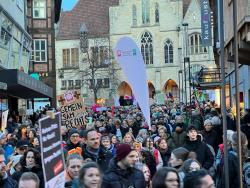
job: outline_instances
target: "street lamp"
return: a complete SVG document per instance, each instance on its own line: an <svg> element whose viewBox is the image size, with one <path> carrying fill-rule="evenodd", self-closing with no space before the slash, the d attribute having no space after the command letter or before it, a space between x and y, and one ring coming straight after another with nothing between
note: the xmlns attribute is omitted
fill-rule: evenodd
<svg viewBox="0 0 250 188"><path fill-rule="evenodd" d="M87 53L88 51L89 44L88 43L88 31L86 26L85 23L83 23L80 28L80 49L82 53Z"/></svg>

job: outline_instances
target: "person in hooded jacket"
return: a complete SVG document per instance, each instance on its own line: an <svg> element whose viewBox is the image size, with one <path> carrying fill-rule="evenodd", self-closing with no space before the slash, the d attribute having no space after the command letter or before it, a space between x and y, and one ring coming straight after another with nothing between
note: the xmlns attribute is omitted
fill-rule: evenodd
<svg viewBox="0 0 250 188"><path fill-rule="evenodd" d="M199 161L203 168L207 169L207 170L211 168L213 166L214 158L214 157L211 151L207 145L207 144L202 141L198 135L198 132L195 126L191 125L190 125L187 130L187 134L188 138L186 141L186 142L183 147L190 151L195 152L197 156L197 160Z"/></svg>
<svg viewBox="0 0 250 188"><path fill-rule="evenodd" d="M102 183L101 188L126 188L130 187L137 188L145 188L146 184L143 173L139 170L135 168L135 164L137 160L138 156L138 153L134 150L132 149L130 145L126 144L120 144L118 145L117 146L117 150L116 157L111 160L109 166L109 167L105 174L104 174Z"/></svg>
<svg viewBox="0 0 250 188"><path fill-rule="evenodd" d="M65 147L64 146L64 151L65 157L66 157L71 154L76 153L80 155L82 154L82 146L80 142L80 134L78 130L74 128L70 130L68 134L69 139L68 140Z"/></svg>

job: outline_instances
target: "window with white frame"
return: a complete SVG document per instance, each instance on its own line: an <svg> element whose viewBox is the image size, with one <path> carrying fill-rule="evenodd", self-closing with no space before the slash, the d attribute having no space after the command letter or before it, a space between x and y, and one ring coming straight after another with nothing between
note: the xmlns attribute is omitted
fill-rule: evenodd
<svg viewBox="0 0 250 188"><path fill-rule="evenodd" d="M145 64L153 64L153 41L152 36L149 32L145 32L141 37L141 51Z"/></svg>
<svg viewBox="0 0 250 188"><path fill-rule="evenodd" d="M75 80L75 89L80 89L81 87L81 80Z"/></svg>
<svg viewBox="0 0 250 188"><path fill-rule="evenodd" d="M67 89L67 80L62 80L61 83L61 90L63 90Z"/></svg>
<svg viewBox="0 0 250 188"><path fill-rule="evenodd" d="M45 39L34 39L33 45L33 49L32 53L33 59L35 62L46 62L47 60L47 40Z"/></svg>
<svg viewBox="0 0 250 188"><path fill-rule="evenodd" d="M150 23L150 4L149 0L142 0L142 22L143 24L147 24Z"/></svg>
<svg viewBox="0 0 250 188"><path fill-rule="evenodd" d="M64 49L62 50L63 56L63 68L78 68L79 64L79 49L77 48L70 48L68 49Z"/></svg>
<svg viewBox="0 0 250 188"><path fill-rule="evenodd" d="M46 0L33 0L33 18L46 18Z"/></svg>
<svg viewBox="0 0 250 188"><path fill-rule="evenodd" d="M74 87L74 80L68 80L68 89L73 89Z"/></svg>
<svg viewBox="0 0 250 188"><path fill-rule="evenodd" d="M194 33L190 35L189 38L189 44L190 54L192 55L196 54L207 53L207 48L202 46L201 43L201 37L199 33Z"/></svg>
<svg viewBox="0 0 250 188"><path fill-rule="evenodd" d="M132 8L132 25L135 26L137 25L137 10L135 5L133 5Z"/></svg>
<svg viewBox="0 0 250 188"><path fill-rule="evenodd" d="M171 40L167 39L164 45L165 62L166 63L173 63L173 44Z"/></svg>
<svg viewBox="0 0 250 188"><path fill-rule="evenodd" d="M109 57L108 48L107 46L95 46L91 47L91 61L92 61L94 66L97 67L104 67L108 65L109 64L105 63L109 61Z"/></svg>

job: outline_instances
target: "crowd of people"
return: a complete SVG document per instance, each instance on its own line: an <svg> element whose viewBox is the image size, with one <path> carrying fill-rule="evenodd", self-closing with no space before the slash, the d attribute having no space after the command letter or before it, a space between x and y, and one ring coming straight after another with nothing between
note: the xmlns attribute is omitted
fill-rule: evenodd
<svg viewBox="0 0 250 188"><path fill-rule="evenodd" d="M85 108L86 123L84 127L80 125L74 128L61 127L62 141L62 147L65 158L65 188L192 188L225 188L224 169L224 153L228 152L229 174L228 180L230 188L239 188L238 166L236 122L233 114L229 108L227 112L227 117L221 117L220 110L213 107L213 103L192 104L188 106L168 101L165 105L151 105L151 127L147 124L139 107L135 106L108 108L104 111L95 111L91 108ZM0 188L44 188L44 180L40 152L39 134L37 120L42 117L45 111L35 114L24 122L17 116L9 115L6 131L0 132ZM250 165L248 161L248 154L250 134L250 111L246 111L241 120L242 164L244 171L243 183L245 187L250 186L247 175L250 174ZM224 151L222 135L222 118L227 118L227 145L228 151Z"/></svg>

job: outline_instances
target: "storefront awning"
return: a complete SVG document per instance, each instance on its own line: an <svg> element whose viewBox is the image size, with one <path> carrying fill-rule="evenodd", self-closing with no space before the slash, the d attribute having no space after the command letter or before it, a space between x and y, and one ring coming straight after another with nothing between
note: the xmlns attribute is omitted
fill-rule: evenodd
<svg viewBox="0 0 250 188"><path fill-rule="evenodd" d="M35 98L39 98L48 97L52 98L52 88L43 83L43 82L36 80L27 74L23 72L21 72L16 69L7 69L3 70L0 70L0 82L3 82L7 84L7 93L10 95L15 96L19 98L30 99Z"/></svg>

